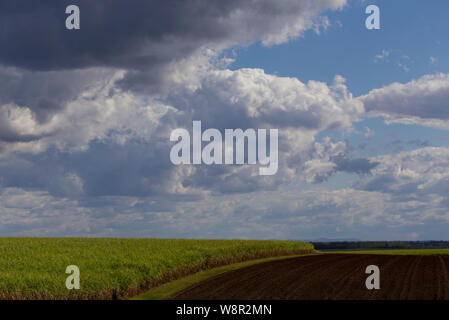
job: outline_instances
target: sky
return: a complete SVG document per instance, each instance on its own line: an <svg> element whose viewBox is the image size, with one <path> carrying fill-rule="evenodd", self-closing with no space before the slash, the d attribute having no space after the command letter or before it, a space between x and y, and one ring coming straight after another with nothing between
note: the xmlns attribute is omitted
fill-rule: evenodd
<svg viewBox="0 0 449 320"><path fill-rule="evenodd" d="M169 1L111 0L107 2L78 0L52 2L16 0L0 2L0 236L126 237L280 239L449 240L449 39L449 2L442 0L419 1L307 0ZM174 165L170 160L170 133L177 128L192 129L192 122L198 120L207 128L228 129L279 129L279 163L276 175L260 177L257 165ZM380 8L380 30L367 30L365 7L374 4ZM80 30L66 30L66 7L73 4L80 8Z"/></svg>

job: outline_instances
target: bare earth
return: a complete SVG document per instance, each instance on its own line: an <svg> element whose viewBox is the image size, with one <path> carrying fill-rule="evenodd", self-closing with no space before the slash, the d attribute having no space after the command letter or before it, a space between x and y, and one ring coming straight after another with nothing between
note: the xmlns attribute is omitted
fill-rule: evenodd
<svg viewBox="0 0 449 320"><path fill-rule="evenodd" d="M415 256L352 254L327 254L323 255L308 256L268 262L228 272L200 283L179 293L174 299L215 299L224 300L233 299L266 300L270 299L301 300L374 300L425 300L444 299L449 300L449 256ZM365 274L365 270L368 265L377 265L380 269L380 290L366 290L365 281L369 275Z"/></svg>

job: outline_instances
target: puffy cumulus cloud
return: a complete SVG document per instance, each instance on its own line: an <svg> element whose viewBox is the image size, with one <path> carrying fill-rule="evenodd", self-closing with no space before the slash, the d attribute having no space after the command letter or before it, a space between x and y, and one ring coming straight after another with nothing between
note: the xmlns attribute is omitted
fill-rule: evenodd
<svg viewBox="0 0 449 320"><path fill-rule="evenodd" d="M356 185L360 189L368 191L376 191L386 193L395 196L398 200L421 202L422 204L435 202L443 204L447 202L446 198L449 191L449 173L447 169L449 166L449 149L440 147L428 147L410 151L405 151L401 152L396 155L387 155L375 157L373 160L380 164L372 170L372 176L360 180Z"/></svg>
<svg viewBox="0 0 449 320"><path fill-rule="evenodd" d="M216 128L222 131L227 128L279 128L280 139L279 144L279 170L276 176L263 178L255 174L256 168L252 166L236 167L227 166L198 168L186 182L190 186L200 187L221 192L235 192L256 191L260 189L275 189L281 184L294 181L313 182L323 181L338 170L338 165L331 161L335 157L345 157L348 146L344 143L334 143L328 138L322 143L315 142L315 135L319 132L329 129L350 130L353 122L364 112L363 105L349 93L342 77L337 76L331 86L321 82L311 81L305 84L295 78L279 77L266 74L261 69L243 69L235 71L225 70L214 70L207 73L196 90L168 95L167 103L179 109L175 117L170 117L170 123L175 122L178 127L191 127L192 120L201 120L204 128ZM316 162L327 163L317 170Z"/></svg>
<svg viewBox="0 0 449 320"><path fill-rule="evenodd" d="M333 84L329 86L324 82L310 81L305 84L296 78L280 77L267 74L262 69L241 69L236 71L226 70L214 70L207 73L202 79L200 87L191 94L185 93L169 96L168 101L178 109L190 115L194 119L200 119L206 122L209 127L220 128L250 127L255 128L266 126L277 128L301 129L313 133L329 129L349 129L354 121L364 112L363 104L354 99L344 83L344 78L336 76Z"/></svg>
<svg viewBox="0 0 449 320"><path fill-rule="evenodd" d="M146 196L156 193L160 194L164 192L182 194L186 192L186 188L181 184L183 178L191 169L183 167L174 167L169 160L170 143L169 139L171 126L161 124L161 118L175 109L147 96L141 96L115 89L116 80L123 78L123 72L115 72L108 79L90 86L73 101L68 102L66 108L44 123L40 123L21 107L7 106L8 127L2 127L14 132L21 141L4 139L0 143L3 151L0 158L0 175L3 186L11 188L30 188L47 192L53 196L75 199L84 196ZM23 139L28 135L33 139Z"/></svg>
<svg viewBox="0 0 449 320"><path fill-rule="evenodd" d="M367 111L375 115L381 115L385 117L388 122L396 122L408 124L416 124L429 126L447 130L449 129L449 74L437 74L435 75L426 75L419 79L405 84L398 83L394 83L383 88L373 90L366 95L359 98L364 104Z"/></svg>
<svg viewBox="0 0 449 320"><path fill-rule="evenodd" d="M26 142L39 139L39 135L35 135L35 129L32 127L36 124L29 109L25 108L17 107L9 105L2 105L0 108L0 143L11 143Z"/></svg>
<svg viewBox="0 0 449 320"><path fill-rule="evenodd" d="M0 62L0 152L10 151L43 152L52 143L69 147L80 145L86 146L91 139L104 136L108 126L115 129L118 118L127 118L128 105L153 106L159 104L151 100L172 91L177 85L182 84L183 90L194 90L198 88L202 76L228 60L217 58L223 49L239 44L246 44L261 40L267 45L282 43L321 23L319 16L325 10L336 10L345 6L346 0L256 1L211 1L205 2L191 1L179 2L155 1L147 2L136 0L127 3L117 0L101 3L86 0L30 3L22 0L13 3L0 3L0 18L2 22ZM65 29L65 7L71 4L80 5L83 26L80 31L72 32ZM133 120L145 119L151 122L149 115L155 107L134 112L139 114ZM137 124L121 125L122 133ZM129 89L141 95L131 95ZM96 124L88 127L87 122ZM110 115L119 117L112 120ZM118 108L121 112L112 112Z"/></svg>
<svg viewBox="0 0 449 320"><path fill-rule="evenodd" d="M173 87L172 93L166 96L149 96L117 88L116 83L124 78L124 71L108 72L103 81L92 82L72 101L67 102L66 108L44 123L40 123L22 107L7 106L9 127L19 137L33 137L16 141L2 140L4 158L0 162L0 172L7 187L27 186L47 191L54 196L78 197L82 195L89 196L149 196L157 194L186 194L254 192L261 190L276 190L280 185L299 181L314 183L323 181L336 172L348 170L343 162L347 160L347 144L326 139L320 143L315 141L315 134L327 129L350 130L352 124L363 112L363 105L352 97L345 86L343 77L337 76L331 85L311 80L306 84L295 78L284 78L266 74L261 69L244 69L235 71L225 70L211 70L201 77L195 88L187 87L183 84ZM173 166L169 160L170 148L172 144L169 140L171 130L180 127L190 129L194 120L202 120L203 128L216 128L222 130L232 128L280 128L280 160L278 175L260 178L257 166Z"/></svg>
<svg viewBox="0 0 449 320"><path fill-rule="evenodd" d="M108 139L119 144L125 143L128 139L149 137L158 125L159 120L170 108L149 96L138 96L129 92L124 92L115 88L116 82L124 77L122 71L115 72L107 72L95 81L91 81L73 100L67 101L65 107L44 122L40 122L34 115L33 110L27 107L13 104L5 104L0 106L0 113L5 116L0 119L0 149L5 154L12 152L32 153L36 154L45 151L52 146L60 150L73 151L86 150L91 141Z"/></svg>
<svg viewBox="0 0 449 320"><path fill-rule="evenodd" d="M133 5L114 0L107 3L88 1L70 1L81 6L82 26L80 32L68 32L63 28L65 4L30 3L18 0L14 4L0 3L3 32L0 37L0 82L0 180L0 233L8 235L81 235L282 238L310 238L324 230L329 236L338 237L338 230L366 232L379 225L399 228L447 221L447 150L440 148L424 148L411 153L362 159L352 157L347 143L326 138L316 142L316 135L327 130L351 131L353 123L370 112L383 114L392 121L417 121L444 126L449 117L444 106L447 95L447 75L428 76L407 84L394 84L354 99L340 75L331 84L270 75L259 69L223 70L228 60L218 58L224 48L260 40L266 45L282 43L322 24L328 25L326 18L316 19L322 10L342 8L345 0L259 1L210 1L206 4L194 1L176 3L153 1ZM256 166L173 166L169 160L170 132L176 128L191 128L193 120L201 120L204 128L279 129L279 172L274 176L259 177ZM362 175L360 181L351 188L333 191L321 188L300 192L294 186L304 183L319 183L340 172ZM426 100L432 110L424 108Z"/></svg>
<svg viewBox="0 0 449 320"><path fill-rule="evenodd" d="M183 83L188 87L194 86L192 76L210 69L212 60L226 47L262 40L266 45L281 43L298 36L304 31L313 27L314 19L326 9L335 10L345 6L346 0L258 1L209 1L205 3L190 1L175 4L164 1L145 2L134 0L130 3L114 0L107 3L95 3L91 1L75 1L81 8L83 26L79 32L69 32L64 28L65 8L70 3L62 1L56 4L44 2L31 4L26 1L19 0L13 4L1 3L0 8L2 20L2 40L4 49L0 53L0 64L4 64L0 71L0 78L4 84L0 90L1 103L30 109L35 117L42 122L65 107L69 101L75 100L80 94L91 86L97 86L99 81L108 81L114 73L114 69L126 70L126 76L118 83L125 89L133 88L143 91L154 83L167 80L171 83ZM160 94L160 90L151 92Z"/></svg>
<svg viewBox="0 0 449 320"><path fill-rule="evenodd" d="M0 76L3 85L0 89L0 152L18 151L29 152L43 152L51 144L75 146L74 140L78 140L80 146L81 135L93 137L92 129L99 131L98 123L108 115L108 100L113 94L115 80L123 76L123 72L95 68L86 70L34 72L16 68L8 68L0 67ZM61 135L62 128L65 133L72 130L71 134ZM89 121L90 129L86 128L86 121ZM114 95L116 101L121 96ZM97 125L93 126L93 121L97 121ZM107 126L104 122L102 127ZM132 104L129 98L128 103ZM123 97L121 101L125 103Z"/></svg>
<svg viewBox="0 0 449 320"><path fill-rule="evenodd" d="M347 0L261 1L209 1L205 3L190 1L175 4L164 1L143 2L136 0L126 3L116 0L105 3L95 3L91 1L60 2L56 4L44 2L31 4L26 1L19 0L12 4L0 3L0 15L2 22L2 34L0 44L4 49L0 53L0 79L3 85L0 91L0 151L22 151L43 152L52 143L69 148L78 145L85 146L94 138L103 137L108 130L118 128L117 119L130 118L126 113L133 113L128 105L153 106L158 104L154 99L174 90L179 83L184 90L196 90L200 84L201 78L216 66L226 63L226 59L216 60L222 49L238 44L246 44L261 40L267 45L282 43L321 23L322 19L314 20L324 11L341 9ZM82 18L82 29L77 32L68 32L64 27L65 7L70 4L80 5ZM153 108L144 108L133 120L144 119L149 120L149 113ZM121 125L122 133L137 124L129 122L129 126ZM128 90L140 93L133 96ZM88 127L87 122L96 124Z"/></svg>

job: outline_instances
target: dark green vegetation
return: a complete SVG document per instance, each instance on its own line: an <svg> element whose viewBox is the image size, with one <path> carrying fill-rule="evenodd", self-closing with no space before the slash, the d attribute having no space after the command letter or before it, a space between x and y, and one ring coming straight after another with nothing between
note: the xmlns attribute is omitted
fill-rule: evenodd
<svg viewBox="0 0 449 320"><path fill-rule="evenodd" d="M89 239L67 238L0 238L0 299L112 299L132 296L166 282L203 270L223 265L267 257L310 253L315 252L311 243L288 241L205 240L157 239ZM76 265L80 268L81 278L81 289L69 291L65 286L66 277L65 270L68 265Z"/></svg>
<svg viewBox="0 0 449 320"><path fill-rule="evenodd" d="M363 251L365 250L350 251L346 250L342 251L330 251L327 253L335 253L356 254L360 254L383 255L410 255L429 256L427 255L444 256L449 255L449 249L393 249L391 250L369 250Z"/></svg>
<svg viewBox="0 0 449 320"><path fill-rule="evenodd" d="M341 241L339 242L313 242L315 249L320 250L372 250L377 249L381 250L386 249L449 249L449 241L359 241L355 242L351 241Z"/></svg>

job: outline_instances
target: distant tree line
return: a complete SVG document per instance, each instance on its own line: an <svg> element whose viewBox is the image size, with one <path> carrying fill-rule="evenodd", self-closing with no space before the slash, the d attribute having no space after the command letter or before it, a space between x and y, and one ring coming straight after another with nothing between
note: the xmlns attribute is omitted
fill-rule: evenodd
<svg viewBox="0 0 449 320"><path fill-rule="evenodd" d="M449 248L449 241L361 241L357 242L351 241L343 241L339 242L313 242L314 247L318 250L345 249L351 249L355 250L366 249L436 249Z"/></svg>

